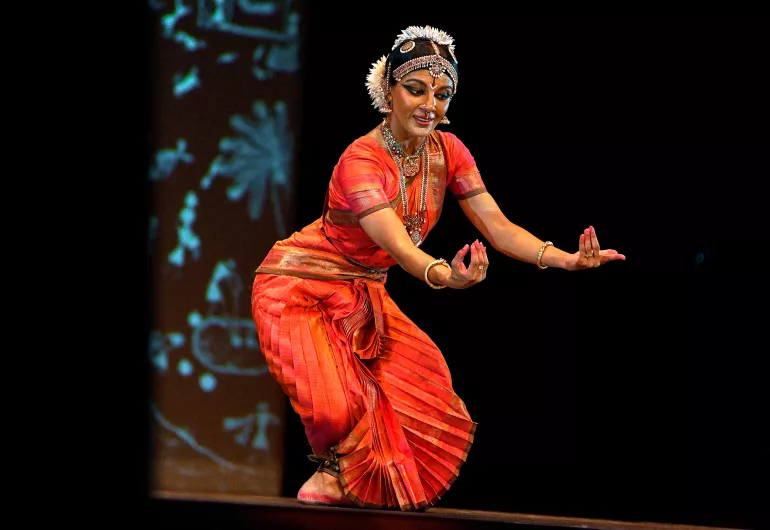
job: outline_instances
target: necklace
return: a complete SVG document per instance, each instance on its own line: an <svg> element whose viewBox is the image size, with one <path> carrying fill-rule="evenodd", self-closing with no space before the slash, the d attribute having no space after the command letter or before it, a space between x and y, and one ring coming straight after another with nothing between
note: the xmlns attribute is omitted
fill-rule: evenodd
<svg viewBox="0 0 770 530"><path fill-rule="evenodd" d="M423 171L418 208L418 212L413 215L409 215L407 204L407 200L405 180L406 180L405 173L399 158L388 142L388 151L398 168L400 173L399 178L399 186L402 205L403 216L406 229L411 239L415 246L419 247L423 241L421 234L421 226L425 223L426 217L426 194L429 171L429 158L427 149L422 149L425 145L425 140L420 148L423 153ZM387 122L383 121L383 133L387 127Z"/></svg>
<svg viewBox="0 0 770 530"><path fill-rule="evenodd" d="M399 157L404 159L402 172L404 172L407 176L412 177L416 175L419 169L419 158L426 144L427 136L417 149L413 155L408 155L404 150L402 146L395 138L386 120L383 120L382 129L383 136L391 151L394 151Z"/></svg>

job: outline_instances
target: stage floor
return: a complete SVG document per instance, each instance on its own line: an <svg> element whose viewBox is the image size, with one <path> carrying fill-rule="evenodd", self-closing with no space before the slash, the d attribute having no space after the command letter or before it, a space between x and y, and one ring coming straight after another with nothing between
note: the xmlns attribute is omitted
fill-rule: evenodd
<svg viewBox="0 0 770 530"><path fill-rule="evenodd" d="M229 528L332 529L354 528L364 530L397 529L443 530L508 528L549 529L579 528L593 530L711 530L724 528L645 522L638 522L560 517L515 513L439 508L432 508L426 512L413 513L352 508L302 505L294 498L213 494L199 495L157 490L151 496L151 528L215 528L224 530Z"/></svg>

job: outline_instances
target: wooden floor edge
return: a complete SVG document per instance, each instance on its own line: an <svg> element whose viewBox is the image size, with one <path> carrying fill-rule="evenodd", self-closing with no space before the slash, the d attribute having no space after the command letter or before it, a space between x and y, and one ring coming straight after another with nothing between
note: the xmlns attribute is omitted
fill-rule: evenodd
<svg viewBox="0 0 770 530"><path fill-rule="evenodd" d="M431 508L428 512L413 512L381 511L382 516L412 516L493 522L503 522L533 525L541 525L592 530L747 530L737 528L676 524L656 522L639 522L526 514L510 512L471 510L448 508ZM293 498L262 495L181 492L165 490L155 490L149 493L152 498L170 500L208 502L288 508L304 510L317 510L354 511L361 512L362 508L311 506L303 505Z"/></svg>

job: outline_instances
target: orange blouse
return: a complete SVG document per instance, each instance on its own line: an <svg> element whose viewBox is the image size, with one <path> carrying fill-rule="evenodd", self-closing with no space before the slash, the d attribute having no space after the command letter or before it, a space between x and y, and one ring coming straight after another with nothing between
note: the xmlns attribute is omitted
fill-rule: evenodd
<svg viewBox="0 0 770 530"><path fill-rule="evenodd" d="M286 239L276 243L257 271L261 273L285 274L311 278L333 278L366 277L372 279L384 280L386 269L396 264L395 260L376 244L360 226L359 220L365 216L386 207L392 207L403 222L403 215L399 186L399 170L386 149L373 138L364 136L355 140L343 153L333 171L328 190L325 211L323 216ZM446 188L460 201L486 191L475 161L467 148L454 134L441 131L432 131L425 145L429 155L429 169L426 207L428 217L421 230L423 241L441 216ZM408 178L406 192L409 214L417 213L420 196L422 170L414 177ZM366 269L350 262L345 256L370 269Z"/></svg>

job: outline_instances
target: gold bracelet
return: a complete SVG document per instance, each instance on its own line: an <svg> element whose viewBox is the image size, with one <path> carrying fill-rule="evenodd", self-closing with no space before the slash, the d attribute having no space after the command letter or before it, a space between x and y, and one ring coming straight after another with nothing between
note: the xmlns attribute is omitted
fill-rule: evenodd
<svg viewBox="0 0 770 530"><path fill-rule="evenodd" d="M553 246L553 243L550 241L545 241L541 247L540 248L538 253L536 263L537 261L537 266L542 270L547 269L548 267L541 264L541 259L543 254L545 250L548 246Z"/></svg>
<svg viewBox="0 0 770 530"><path fill-rule="evenodd" d="M436 289L442 289L446 287L445 285L439 285L433 284L429 281L428 276L429 270L436 265L441 264L447 266L451 271L451 267L445 259L441 258L434 261L428 264L425 269L424 274L424 280L431 288Z"/></svg>

